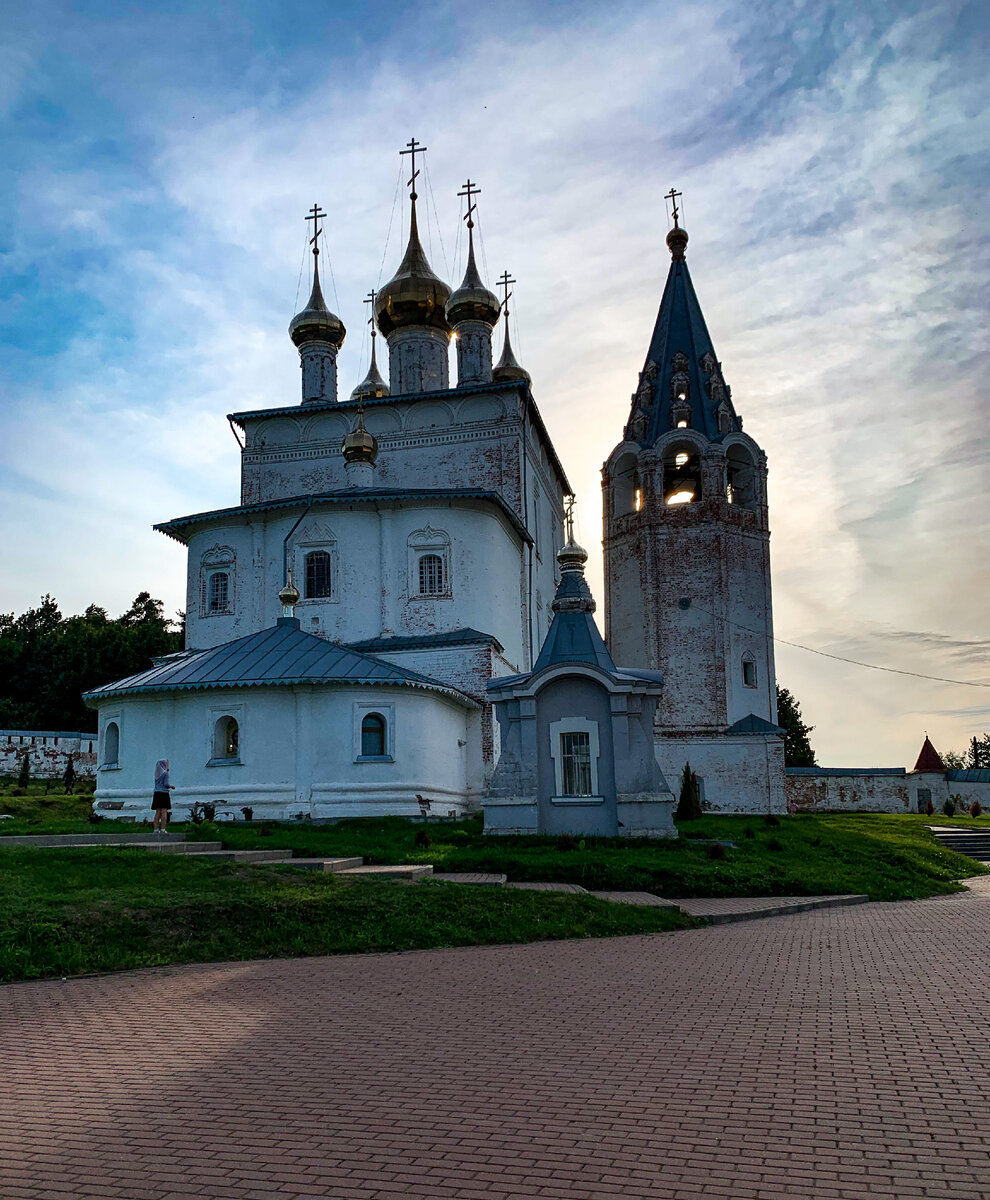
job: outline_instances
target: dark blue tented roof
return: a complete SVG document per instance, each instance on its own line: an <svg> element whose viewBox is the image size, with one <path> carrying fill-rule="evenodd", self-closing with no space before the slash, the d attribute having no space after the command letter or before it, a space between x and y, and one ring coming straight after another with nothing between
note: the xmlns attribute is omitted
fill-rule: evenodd
<svg viewBox="0 0 990 1200"><path fill-rule="evenodd" d="M554 616L534 668L534 673L550 666L566 663L590 663L614 674L616 668L590 612L558 612Z"/></svg>
<svg viewBox="0 0 990 1200"><path fill-rule="evenodd" d="M751 713L745 717L737 721L726 730L726 735L741 734L773 734L784 735L786 730Z"/></svg>
<svg viewBox="0 0 990 1200"><path fill-rule="evenodd" d="M89 691L83 695L87 701L134 693L238 687L283 686L302 683L401 686L423 688L440 692L470 703L474 702L458 690L426 676L327 641L301 630L297 618L281 618L274 626L214 648L172 656L148 670Z"/></svg>
<svg viewBox="0 0 990 1200"><path fill-rule="evenodd" d="M673 359L680 352L687 358L688 389L691 412L690 426L702 432L712 441L720 438L717 415L718 404L710 396L710 375L702 369L702 360L707 354L716 359L712 342L691 279L686 260L673 259L663 293L642 379L652 375L650 404L646 407L640 394L633 406L648 415L642 444L651 445L672 428L671 420ZM725 402L731 404L726 387Z"/></svg>

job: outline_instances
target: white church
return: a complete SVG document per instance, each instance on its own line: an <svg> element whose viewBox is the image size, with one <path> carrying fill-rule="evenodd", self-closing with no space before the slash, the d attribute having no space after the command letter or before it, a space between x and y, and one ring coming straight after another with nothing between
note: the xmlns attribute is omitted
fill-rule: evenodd
<svg viewBox="0 0 990 1200"><path fill-rule="evenodd" d="M387 344L388 382L379 371L373 330L370 370L345 400L338 395L337 358L346 330L324 301L319 274L318 209L314 209L312 293L288 328L301 365L301 401L228 416L242 438L240 503L183 516L155 527L187 548L186 648L143 672L86 693L99 718L96 808L110 816L147 818L155 760L170 758L176 818L201 801L272 818L420 814L422 799L442 815L484 810L491 831L671 834L672 791L687 760L699 775L707 807L715 811L781 811L784 804L783 736L776 722L765 457L733 408L688 272L676 207L668 244L672 258L654 332L618 445L603 468L605 572L604 643L591 615L595 607L564 514L571 489L508 333L509 275L502 304L481 280L474 255L472 186L467 187L468 257L465 278L454 291L432 271L418 235L414 166L408 245L393 278L373 297L374 322ZM493 366L493 334L502 319L502 354Z"/></svg>

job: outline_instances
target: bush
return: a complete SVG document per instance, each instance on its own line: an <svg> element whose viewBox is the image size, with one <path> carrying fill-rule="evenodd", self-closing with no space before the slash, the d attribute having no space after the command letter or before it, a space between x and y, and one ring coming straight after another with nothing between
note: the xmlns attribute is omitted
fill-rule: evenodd
<svg viewBox="0 0 990 1200"><path fill-rule="evenodd" d="M429 848L432 844L432 839L429 833L424 829L420 829L415 833L414 844L416 847Z"/></svg>
<svg viewBox="0 0 990 1200"><path fill-rule="evenodd" d="M778 827L780 824L780 818L773 814L767 814L764 818L765 825L769 827Z"/></svg>
<svg viewBox="0 0 990 1200"><path fill-rule="evenodd" d="M977 800L972 803L969 812L971 817L980 817L982 810L981 803Z"/></svg>
<svg viewBox="0 0 990 1200"><path fill-rule="evenodd" d="M202 820L195 824L194 829L189 831L186 837L191 837L195 840L216 840L220 835L220 828L213 820Z"/></svg>
<svg viewBox="0 0 990 1200"><path fill-rule="evenodd" d="M17 782L18 788L27 789L30 779L30 772L31 764L29 752L25 752L22 757Z"/></svg>
<svg viewBox="0 0 990 1200"><path fill-rule="evenodd" d="M21 787L15 787L11 789L11 796L22 796L26 795L26 789Z"/></svg>
<svg viewBox="0 0 990 1200"><path fill-rule="evenodd" d="M935 810L933 802L930 797L926 806L925 812L927 816L932 816Z"/></svg>
<svg viewBox="0 0 990 1200"><path fill-rule="evenodd" d="M709 859L716 860L724 860L727 856L726 847L720 843L713 843L707 847L707 855Z"/></svg>
<svg viewBox="0 0 990 1200"><path fill-rule="evenodd" d="M557 850L563 852L576 851L578 848L578 842L574 837L568 834L564 834L559 837L557 844Z"/></svg>
<svg viewBox="0 0 990 1200"><path fill-rule="evenodd" d="M943 808L943 812L946 816L950 817L954 815L956 807L954 801L949 797L944 803Z"/></svg>
<svg viewBox="0 0 990 1200"><path fill-rule="evenodd" d="M456 829L445 835L444 839L447 843L456 846L461 846L468 845L471 841L471 836L466 830L460 829Z"/></svg>
<svg viewBox="0 0 990 1200"><path fill-rule="evenodd" d="M189 814L189 820L194 826L199 826L205 823L214 823L216 814L216 805L208 802L193 804Z"/></svg>
<svg viewBox="0 0 990 1200"><path fill-rule="evenodd" d="M680 794L675 819L687 821L700 819L702 815L699 796L699 791L696 773L691 768L689 762L686 762L682 772Z"/></svg>
<svg viewBox="0 0 990 1200"><path fill-rule="evenodd" d="M784 847L777 839L771 839L765 844L767 849L774 852L778 852L783 851Z"/></svg>
<svg viewBox="0 0 990 1200"><path fill-rule="evenodd" d="M249 806L245 806L240 809L244 817L245 821L250 822L253 820L253 808Z"/></svg>

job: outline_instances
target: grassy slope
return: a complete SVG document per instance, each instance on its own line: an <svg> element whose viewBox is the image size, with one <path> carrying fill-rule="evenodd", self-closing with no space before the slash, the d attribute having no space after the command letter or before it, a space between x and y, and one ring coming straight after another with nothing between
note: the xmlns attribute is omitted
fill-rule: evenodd
<svg viewBox="0 0 990 1200"><path fill-rule="evenodd" d="M142 851L99 849L35 850L0 849L0 981L175 963L410 949L660 932L693 924L678 913L607 903L588 896L522 892L444 884L410 885L386 882L350 881L285 868L198 862L187 857L150 855Z"/></svg>

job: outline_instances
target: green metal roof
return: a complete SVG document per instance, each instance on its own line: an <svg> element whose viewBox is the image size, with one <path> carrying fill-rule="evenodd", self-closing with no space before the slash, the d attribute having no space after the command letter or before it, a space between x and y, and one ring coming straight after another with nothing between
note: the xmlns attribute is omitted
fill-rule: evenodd
<svg viewBox="0 0 990 1200"><path fill-rule="evenodd" d="M439 692L472 707L476 702L457 689L432 678L355 651L302 631L297 618L280 618L275 626L205 651L194 651L170 658L145 671L88 691L82 697L88 702L122 695L222 688L287 686L297 684L411 687Z"/></svg>

